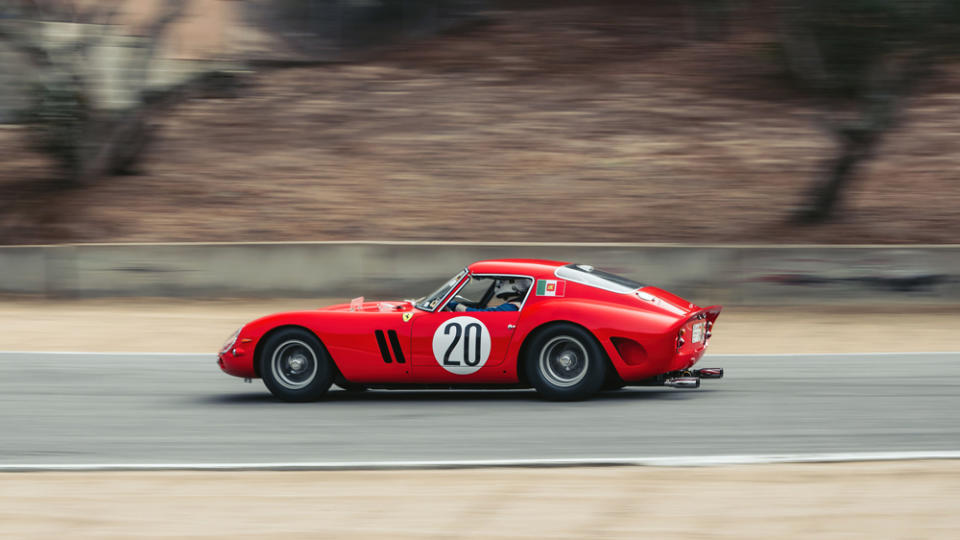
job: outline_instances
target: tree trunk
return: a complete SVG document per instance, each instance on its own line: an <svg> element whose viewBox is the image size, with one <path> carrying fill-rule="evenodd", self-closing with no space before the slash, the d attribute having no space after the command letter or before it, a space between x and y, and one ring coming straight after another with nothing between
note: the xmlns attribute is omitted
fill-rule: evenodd
<svg viewBox="0 0 960 540"><path fill-rule="evenodd" d="M132 174L150 139L150 131L147 119L146 106L142 105L136 109L112 118L99 118L90 122L86 131L87 141L76 141L81 147L80 154L82 158L73 171L73 183L78 186L90 185L105 176L116 174Z"/></svg>
<svg viewBox="0 0 960 540"><path fill-rule="evenodd" d="M795 219L798 223L809 224L822 223L833 217L840 199L840 195L855 174L857 166L869 157L883 130L863 130L861 131L849 131L842 134L842 144L839 155L829 161L823 179L814 185L805 202L796 212Z"/></svg>

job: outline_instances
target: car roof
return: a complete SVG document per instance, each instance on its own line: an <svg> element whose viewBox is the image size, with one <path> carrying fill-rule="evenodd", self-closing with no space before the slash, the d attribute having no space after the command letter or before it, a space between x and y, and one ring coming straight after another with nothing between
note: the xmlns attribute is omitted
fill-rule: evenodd
<svg viewBox="0 0 960 540"><path fill-rule="evenodd" d="M538 259L499 259L497 260L490 260L478 261L468 266L471 273L482 274L499 274L528 275L537 278L548 277L553 276L556 269L570 263L558 261Z"/></svg>

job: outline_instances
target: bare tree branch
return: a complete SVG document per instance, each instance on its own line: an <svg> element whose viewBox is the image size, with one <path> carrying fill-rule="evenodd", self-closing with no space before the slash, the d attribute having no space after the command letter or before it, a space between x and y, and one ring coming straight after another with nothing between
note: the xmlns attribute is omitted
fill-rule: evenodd
<svg viewBox="0 0 960 540"><path fill-rule="evenodd" d="M34 63L40 65L48 65L52 63L47 49L34 42L30 33L9 23L0 23L0 40L5 41L13 51L22 54L28 58Z"/></svg>
<svg viewBox="0 0 960 540"><path fill-rule="evenodd" d="M76 6L76 15L75 22L91 24L102 24L107 25L111 24L116 16L120 11L121 7L128 3L126 0L100 0L92 6L86 9Z"/></svg>
<svg viewBox="0 0 960 540"><path fill-rule="evenodd" d="M821 91L829 88L834 84L825 67L823 55L818 44L809 31L798 6L794 2L787 0L780 0L779 5L780 14L778 31L789 68L792 74L812 89Z"/></svg>

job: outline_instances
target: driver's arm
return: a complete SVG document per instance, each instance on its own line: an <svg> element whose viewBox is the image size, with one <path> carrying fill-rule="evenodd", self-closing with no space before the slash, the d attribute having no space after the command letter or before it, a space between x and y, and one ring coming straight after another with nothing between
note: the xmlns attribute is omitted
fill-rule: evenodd
<svg viewBox="0 0 960 540"><path fill-rule="evenodd" d="M447 305L451 311L464 312L493 311L519 311L519 306L514 303L506 303L490 308L476 308L468 307L457 302L451 301Z"/></svg>
<svg viewBox="0 0 960 540"><path fill-rule="evenodd" d="M515 303L511 302L507 302L494 307L485 309L485 311L519 311L519 306Z"/></svg>

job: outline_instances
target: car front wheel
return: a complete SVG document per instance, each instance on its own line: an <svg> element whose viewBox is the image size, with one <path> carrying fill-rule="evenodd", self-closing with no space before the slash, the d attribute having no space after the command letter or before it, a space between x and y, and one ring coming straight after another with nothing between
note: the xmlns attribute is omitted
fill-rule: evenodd
<svg viewBox="0 0 960 540"><path fill-rule="evenodd" d="M276 333L269 337L264 345L260 359L260 372L265 385L275 397L285 401L295 402L314 401L320 399L330 387L333 381L333 371L332 363L325 349L317 338L307 331L298 329L288 329Z"/></svg>
<svg viewBox="0 0 960 540"><path fill-rule="evenodd" d="M606 378L607 367L603 351L592 335L581 327L570 324L558 324L548 328L536 335L528 348L525 363L528 379L542 397L552 400L578 400L588 398L600 390Z"/></svg>

